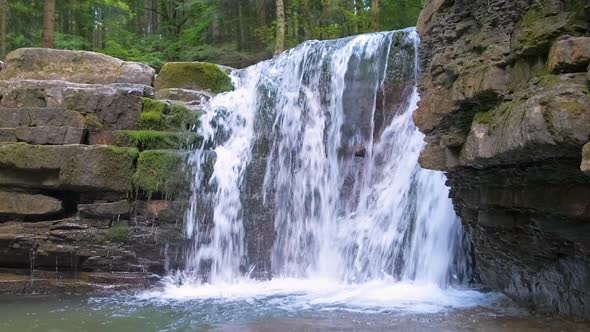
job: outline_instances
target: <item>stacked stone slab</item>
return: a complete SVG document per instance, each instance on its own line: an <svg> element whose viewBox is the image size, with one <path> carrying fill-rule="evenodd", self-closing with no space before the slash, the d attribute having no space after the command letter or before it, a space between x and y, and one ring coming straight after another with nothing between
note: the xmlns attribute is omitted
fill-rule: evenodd
<svg viewBox="0 0 590 332"><path fill-rule="evenodd" d="M33 270L38 274L53 271L70 275L82 272L150 272L163 273L168 268L177 268L182 263L183 219L189 185L185 150L200 142L200 138L190 131L198 125L199 110L216 91L204 92L183 89L170 84L158 93L163 100L155 100L152 85L156 72L147 65L123 61L99 53L42 49L20 49L8 54L0 74L0 269ZM224 72L223 80L230 80Z"/></svg>
<svg viewBox="0 0 590 332"><path fill-rule="evenodd" d="M590 317L590 245L588 241L590 216L589 142L590 138L590 97L588 68L590 63L590 7L587 1L567 0L501 0L462 2L447 0L430 0L422 12L418 25L421 36L421 102L414 118L417 125L426 135L427 145L419 160L425 168L447 171L453 202L473 243L479 274L484 283L503 292L518 302L540 312Z"/></svg>

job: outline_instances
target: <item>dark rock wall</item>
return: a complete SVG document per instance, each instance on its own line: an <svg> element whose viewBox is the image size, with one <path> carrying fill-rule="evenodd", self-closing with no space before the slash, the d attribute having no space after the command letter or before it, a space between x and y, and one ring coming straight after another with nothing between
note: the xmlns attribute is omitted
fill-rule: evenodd
<svg viewBox="0 0 590 332"><path fill-rule="evenodd" d="M430 0L419 18L418 29L421 36L421 75L419 85L422 99L413 119L426 136L427 145L419 159L423 167L447 172L454 205L474 246L478 271L483 283L503 292L519 303L540 312L590 318L590 183L587 147L583 158L582 148L590 139L590 99L588 70L590 62L590 0Z"/></svg>

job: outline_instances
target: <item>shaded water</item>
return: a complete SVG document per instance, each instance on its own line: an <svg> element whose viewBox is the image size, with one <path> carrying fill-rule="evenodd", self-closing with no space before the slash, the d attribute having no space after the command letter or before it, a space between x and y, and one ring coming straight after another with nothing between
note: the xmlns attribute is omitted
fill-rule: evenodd
<svg viewBox="0 0 590 332"><path fill-rule="evenodd" d="M372 312L346 311L335 308L312 306L295 310L289 306L289 299L280 296L262 297L231 301L214 299L183 301L153 301L131 296L122 296L89 299L84 298L34 297L3 298L0 304L0 331L7 332L75 331L79 332L112 331L142 332L147 331L401 331L405 332L418 331L495 331L517 332L558 331L590 331L590 325L554 319L529 317L501 299L490 299L473 308L432 313L403 313L393 310Z"/></svg>

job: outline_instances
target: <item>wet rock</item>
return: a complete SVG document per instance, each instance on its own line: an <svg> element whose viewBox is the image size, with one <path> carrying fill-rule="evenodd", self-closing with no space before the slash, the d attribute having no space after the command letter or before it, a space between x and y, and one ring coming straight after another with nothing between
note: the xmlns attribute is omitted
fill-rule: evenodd
<svg viewBox="0 0 590 332"><path fill-rule="evenodd" d="M229 91L233 89L230 77L222 70L218 66L214 64L202 62L171 62L165 64L158 74L154 83L154 88L158 91L163 89L174 88L208 91L215 93L219 93Z"/></svg>
<svg viewBox="0 0 590 332"><path fill-rule="evenodd" d="M579 72L585 71L590 63L590 37L571 37L557 41L551 48L548 58L548 64L547 64L549 71L556 74L560 73Z"/></svg>
<svg viewBox="0 0 590 332"><path fill-rule="evenodd" d="M131 208L130 203L126 200L122 200L115 202L96 203L88 204L79 204L78 209L81 215L85 217L94 218L119 218L128 216Z"/></svg>
<svg viewBox="0 0 590 332"><path fill-rule="evenodd" d="M104 146L69 145L60 146L38 145L31 145L22 143L0 145L0 184L39 188L50 188L73 189L95 191L131 191L131 182L138 153L136 149Z"/></svg>
<svg viewBox="0 0 590 332"><path fill-rule="evenodd" d="M587 144L583 146L582 157L581 171L585 173L586 175L590 176L590 143Z"/></svg>
<svg viewBox="0 0 590 332"><path fill-rule="evenodd" d="M151 86L155 71L147 65L133 62L126 62L103 54L85 51L76 51L35 48L22 48L11 52L6 56L4 68L0 74L0 80L23 79L61 80L79 83L101 84L124 83L141 84Z"/></svg>
<svg viewBox="0 0 590 332"><path fill-rule="evenodd" d="M454 206L473 244L477 271L483 283L506 294L515 301L538 312L590 318L590 286L586 281L590 268L588 240L590 215L589 197L590 177L584 175L586 156L582 146L590 141L590 103L588 85L588 43L590 7L574 1L546 0L541 1L501 0L479 2L433 1L426 4L418 23L418 30L421 34L420 57L421 76L419 82L421 97L419 108L414 114L415 123L426 136L420 162L423 167L446 171Z"/></svg>
<svg viewBox="0 0 590 332"><path fill-rule="evenodd" d="M55 198L48 196L36 194L32 194L13 192L0 191L0 215L8 215L27 216L56 214L62 211L62 202Z"/></svg>

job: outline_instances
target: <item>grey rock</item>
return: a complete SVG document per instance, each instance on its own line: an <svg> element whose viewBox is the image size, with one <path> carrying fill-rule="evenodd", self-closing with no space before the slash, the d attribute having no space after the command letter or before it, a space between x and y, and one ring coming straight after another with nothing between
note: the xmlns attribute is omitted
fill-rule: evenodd
<svg viewBox="0 0 590 332"><path fill-rule="evenodd" d="M128 62L99 53L84 51L76 51L36 48L23 48L11 52L6 56L4 68L0 74L0 79L5 80L16 79L61 80L79 83L100 84L125 83L139 84L151 86L156 71L143 63Z"/></svg>
<svg viewBox="0 0 590 332"><path fill-rule="evenodd" d="M583 172L587 175L590 176L590 143L588 143L584 145L582 152L582 161L580 169Z"/></svg>
<svg viewBox="0 0 590 332"><path fill-rule="evenodd" d="M569 37L558 41L551 47L548 58L548 70L553 73L581 72L586 71L590 62L590 37Z"/></svg>
<svg viewBox="0 0 590 332"><path fill-rule="evenodd" d="M87 204L79 204L78 209L81 215L85 217L110 218L117 218L124 217L128 216L131 208L130 203L126 200L120 200L122 201L114 202L97 203Z"/></svg>
<svg viewBox="0 0 590 332"><path fill-rule="evenodd" d="M86 134L86 129L82 128L66 127L57 127L43 126L41 127L34 127L16 128L14 131L16 137L18 141L32 144L49 145L80 144L84 141Z"/></svg>
<svg viewBox="0 0 590 332"><path fill-rule="evenodd" d="M86 128L86 120L80 113L62 108L36 108L32 107L18 108L8 108L0 107L0 128L38 127L40 126Z"/></svg>

